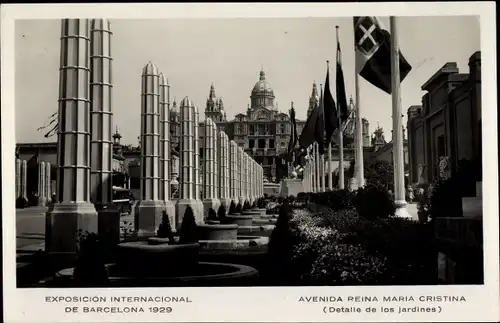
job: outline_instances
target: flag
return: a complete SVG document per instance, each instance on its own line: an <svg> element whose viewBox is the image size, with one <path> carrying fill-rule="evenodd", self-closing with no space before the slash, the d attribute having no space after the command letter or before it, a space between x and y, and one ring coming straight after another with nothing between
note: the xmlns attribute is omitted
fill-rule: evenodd
<svg viewBox="0 0 500 323"><path fill-rule="evenodd" d="M337 41L337 51L336 74L336 90L337 104L340 120L342 124L346 122L349 116L349 114L346 96L344 77L342 67L341 52L340 43L341 42Z"/></svg>
<svg viewBox="0 0 500 323"><path fill-rule="evenodd" d="M326 144L330 143L332 135L339 125L339 119L337 114L337 110L335 104L335 102L331 93L329 83L329 68L327 68L327 71L325 83L325 88L323 98L324 123L324 127L326 132Z"/></svg>
<svg viewBox="0 0 500 323"><path fill-rule="evenodd" d="M292 126L291 136L288 147L288 161L293 161L293 159L295 148L298 138L297 133L297 129L295 115L295 111L293 107L293 105L290 110L291 128Z"/></svg>
<svg viewBox="0 0 500 323"><path fill-rule="evenodd" d="M384 29L379 21L376 17L354 17L354 31L356 59L356 72L367 81L390 95L392 91L391 86L391 47L390 33ZM400 81L402 82L412 68L401 53L399 53L400 61Z"/></svg>
<svg viewBox="0 0 500 323"><path fill-rule="evenodd" d="M311 112L307 119L305 124L302 130L301 134L299 138L299 145L301 149L307 149L315 140L315 132L316 124L318 116L318 111L319 107L317 105Z"/></svg>
<svg viewBox="0 0 500 323"><path fill-rule="evenodd" d="M52 137L57 132L58 128L58 112L55 112L50 116L45 124L37 129L37 131L41 131L46 129L49 127L53 127L43 136L46 138Z"/></svg>
<svg viewBox="0 0 500 323"><path fill-rule="evenodd" d="M321 91L318 109L316 122L314 130L314 141L319 144L318 145L319 150L319 154L322 155L324 154L324 146L325 130L324 107L324 100L323 91Z"/></svg>

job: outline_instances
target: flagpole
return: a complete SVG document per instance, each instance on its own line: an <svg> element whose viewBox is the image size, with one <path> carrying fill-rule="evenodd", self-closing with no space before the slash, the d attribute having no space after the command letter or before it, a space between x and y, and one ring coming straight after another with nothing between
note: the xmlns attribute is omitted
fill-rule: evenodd
<svg viewBox="0 0 500 323"><path fill-rule="evenodd" d="M411 217L406 208L404 180L404 161L403 144L402 121L401 117L402 113L400 87L400 66L399 47L397 29L397 18L394 16L390 16L391 44L391 75L392 101L393 137L394 144L393 148L394 168L394 186L395 196L396 216L401 217Z"/></svg>
<svg viewBox="0 0 500 323"><path fill-rule="evenodd" d="M341 114L337 113L338 118L339 132L339 185L339 189L344 189L344 170L343 161L344 157L343 152L343 131L341 119ZM337 44L339 44L339 26L336 26L336 34ZM340 59L339 54L339 50L337 50L337 65ZM339 98L337 98L338 102Z"/></svg>
<svg viewBox="0 0 500 323"><path fill-rule="evenodd" d="M328 157L327 155L328 164L328 168L327 166L328 172L328 187L329 191L332 191L333 189L332 178L332 144L329 137L326 143L328 144L327 151ZM327 70L329 73L329 61L327 61ZM330 85L326 83L325 87Z"/></svg>
<svg viewBox="0 0 500 323"><path fill-rule="evenodd" d="M360 188L364 186L364 169L363 152L362 131L362 127L361 106L360 102L359 79L359 73L356 72L355 77L355 91L356 101L355 105L356 111L356 121L355 125L356 135L356 152L355 169L355 173L357 181L357 188Z"/></svg>

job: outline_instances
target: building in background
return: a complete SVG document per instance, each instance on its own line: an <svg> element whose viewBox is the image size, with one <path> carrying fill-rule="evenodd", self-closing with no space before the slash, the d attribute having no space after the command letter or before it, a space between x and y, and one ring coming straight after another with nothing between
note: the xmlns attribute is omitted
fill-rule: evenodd
<svg viewBox="0 0 500 323"><path fill-rule="evenodd" d="M422 90L428 92L423 95L421 106L411 106L408 110L408 126L410 177L412 183L430 183L442 177L458 176L468 191L462 192L464 196L475 196L475 182L482 182L481 134L481 54L478 50L469 59L469 73L460 73L456 63L448 62L441 68L422 86Z"/></svg>

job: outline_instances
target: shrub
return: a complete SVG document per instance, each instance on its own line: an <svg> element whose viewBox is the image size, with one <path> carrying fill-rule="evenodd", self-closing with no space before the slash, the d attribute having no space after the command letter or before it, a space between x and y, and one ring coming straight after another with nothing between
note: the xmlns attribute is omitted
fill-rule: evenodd
<svg viewBox="0 0 500 323"><path fill-rule="evenodd" d="M294 224L291 221L293 215L293 211L287 201L285 201L280 208L276 225L270 237L268 247L268 254L270 258L270 268L274 277L275 282L280 285L283 284L287 285L293 282L294 273L297 271L292 269L291 263L294 251L294 246L298 244L298 237L296 234L297 230L293 229Z"/></svg>
<svg viewBox="0 0 500 323"><path fill-rule="evenodd" d="M23 209L28 206L28 201L22 197L18 197L16 200L16 208L23 208Z"/></svg>
<svg viewBox="0 0 500 323"><path fill-rule="evenodd" d="M215 211L211 208L208 211L208 213L207 220L212 221L217 220L217 215Z"/></svg>
<svg viewBox="0 0 500 323"><path fill-rule="evenodd" d="M359 188L353 202L359 215L360 216L366 219L373 220L379 218L387 218L395 215L395 206L387 190L380 186L369 185L364 188Z"/></svg>
<svg viewBox="0 0 500 323"><path fill-rule="evenodd" d="M226 210L224 206L222 205L221 205L218 210L217 214L217 218L220 222L221 221L226 217Z"/></svg>
<svg viewBox="0 0 500 323"><path fill-rule="evenodd" d="M460 191L461 189L457 179L451 178L446 180L442 180L435 183L430 199L429 213L431 218L444 217L463 217L461 201L462 202Z"/></svg>
<svg viewBox="0 0 500 323"><path fill-rule="evenodd" d="M83 232L80 229L77 233L77 261L74 269L73 276L78 285L82 287L106 287L108 284L108 277L101 245L96 233Z"/></svg>
<svg viewBox="0 0 500 323"><path fill-rule="evenodd" d="M231 201L228 214L231 215L233 215L234 214L236 210L236 206L234 202L235 201Z"/></svg>
<svg viewBox="0 0 500 323"><path fill-rule="evenodd" d="M161 222L157 231L157 236L160 238L168 238L169 243L171 244L175 243L175 241L169 217L165 209L162 212L162 222Z"/></svg>
<svg viewBox="0 0 500 323"><path fill-rule="evenodd" d="M240 203L238 203L235 209L235 213L237 214L241 213L242 209L242 204Z"/></svg>
<svg viewBox="0 0 500 323"><path fill-rule="evenodd" d="M245 201L243 205L243 209L242 207L243 210L247 210L251 208L249 201Z"/></svg>
<svg viewBox="0 0 500 323"><path fill-rule="evenodd" d="M183 219L180 230L179 244L183 244L198 243L198 238L196 221L194 215L192 208L188 206L185 211Z"/></svg>

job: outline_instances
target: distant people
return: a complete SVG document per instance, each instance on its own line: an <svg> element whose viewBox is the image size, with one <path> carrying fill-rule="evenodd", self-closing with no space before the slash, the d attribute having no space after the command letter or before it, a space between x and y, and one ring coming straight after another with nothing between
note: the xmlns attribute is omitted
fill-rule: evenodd
<svg viewBox="0 0 500 323"><path fill-rule="evenodd" d="M412 189L411 185L408 185L407 191L408 197L408 202L411 203L412 203L414 199L414 195L413 188Z"/></svg>

